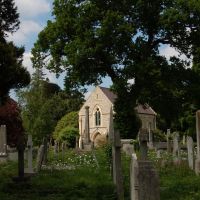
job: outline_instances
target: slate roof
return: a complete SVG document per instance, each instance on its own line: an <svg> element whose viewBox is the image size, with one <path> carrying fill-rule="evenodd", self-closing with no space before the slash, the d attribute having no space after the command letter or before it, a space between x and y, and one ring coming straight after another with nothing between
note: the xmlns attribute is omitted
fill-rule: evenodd
<svg viewBox="0 0 200 200"><path fill-rule="evenodd" d="M138 113L141 114L156 115L157 115L155 111L147 104L143 105L140 104L135 108ZM99 87L102 91L107 97L111 102L112 103L114 104L114 102L117 97L117 95L112 92L109 88L101 87Z"/></svg>
<svg viewBox="0 0 200 200"><path fill-rule="evenodd" d="M114 102L117 97L117 95L112 92L109 88L101 87L100 88L102 91L107 97L111 102L112 103L114 104Z"/></svg>

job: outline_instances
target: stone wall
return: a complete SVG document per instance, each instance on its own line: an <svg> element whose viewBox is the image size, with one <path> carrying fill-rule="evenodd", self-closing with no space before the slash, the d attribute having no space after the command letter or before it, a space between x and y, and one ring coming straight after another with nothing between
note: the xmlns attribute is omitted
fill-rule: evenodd
<svg viewBox="0 0 200 200"><path fill-rule="evenodd" d="M107 137L108 130L110 119L110 114L109 112L112 105L112 104L103 93L98 86L96 88L92 94L90 96L86 102L81 109L79 113L79 131L80 135L84 135L85 123L85 106L89 106L89 115L90 135L90 139L92 142L94 141L96 137L100 137L99 134L105 138ZM101 124L100 126L96 126L95 123L95 112L98 107L101 113Z"/></svg>

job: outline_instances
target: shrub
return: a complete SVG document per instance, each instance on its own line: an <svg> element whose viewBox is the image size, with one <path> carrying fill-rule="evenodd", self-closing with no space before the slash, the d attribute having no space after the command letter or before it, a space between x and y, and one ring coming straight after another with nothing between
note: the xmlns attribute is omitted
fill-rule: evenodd
<svg viewBox="0 0 200 200"><path fill-rule="evenodd" d="M161 131L157 129L153 131L153 133L154 141L165 142L166 140L166 135Z"/></svg>
<svg viewBox="0 0 200 200"><path fill-rule="evenodd" d="M69 113L64 116L59 120L53 133L53 138L57 140L58 140L58 138L60 134L60 133L62 130L63 129L67 127L72 127L78 129L78 113L76 112L71 112Z"/></svg>
<svg viewBox="0 0 200 200"><path fill-rule="evenodd" d="M78 129L70 126L66 126L68 127L63 128L58 134L57 140L64 142L65 141L68 147L71 148L75 147L76 141L76 136L77 136L79 132Z"/></svg>

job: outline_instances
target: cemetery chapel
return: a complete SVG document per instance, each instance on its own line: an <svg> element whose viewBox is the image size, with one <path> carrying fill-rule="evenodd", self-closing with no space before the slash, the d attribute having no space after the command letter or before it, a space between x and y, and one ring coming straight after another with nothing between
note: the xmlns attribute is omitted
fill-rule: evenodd
<svg viewBox="0 0 200 200"><path fill-rule="evenodd" d="M89 131L88 129L90 141L94 143L95 147L106 143L109 136L109 130L111 119L109 118L113 117L113 112L112 114L109 112L113 111L114 102L117 96L109 89L104 87L97 86L91 94L83 105L79 112L79 128L80 140L84 142L85 137L85 129L87 122L89 126ZM147 104L143 105L140 104L135 108L142 123L142 128L149 129L147 130L152 131L156 129L156 112L148 105ZM88 119L86 122L86 116Z"/></svg>

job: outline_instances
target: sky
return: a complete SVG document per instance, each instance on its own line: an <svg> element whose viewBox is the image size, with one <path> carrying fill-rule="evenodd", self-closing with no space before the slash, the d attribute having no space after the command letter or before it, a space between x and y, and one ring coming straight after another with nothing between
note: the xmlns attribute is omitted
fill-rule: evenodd
<svg viewBox="0 0 200 200"><path fill-rule="evenodd" d="M17 46L24 46L25 48L24 58L23 65L27 68L31 75L34 71L30 58L31 58L31 49L33 48L34 44L37 40L37 36L40 31L46 26L47 22L47 20L49 20L53 19L52 15L51 14L52 10L52 6L53 0L15 0L15 3L18 8L18 11L20 15L20 26L19 30L12 35L9 35L8 40L10 40L14 42ZM174 48L173 50L171 47L165 45L160 48L160 53L168 58L169 58L174 55L179 56L178 52L176 52ZM47 70L44 71L44 72L50 81L56 83L62 88L63 88L63 82L64 74L63 74L57 79L55 75L51 73ZM112 83L110 79L106 77L103 81L102 86L107 87L109 87ZM86 95L86 99L89 94L94 87L89 87L88 89L88 93Z"/></svg>

